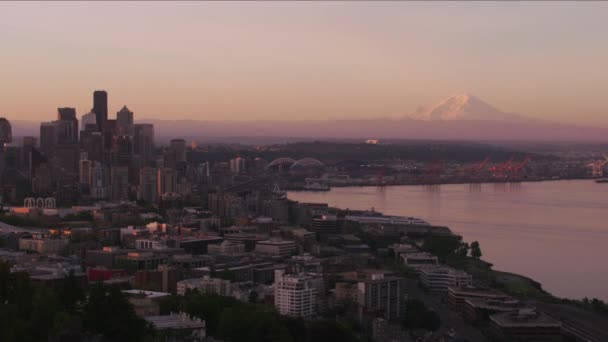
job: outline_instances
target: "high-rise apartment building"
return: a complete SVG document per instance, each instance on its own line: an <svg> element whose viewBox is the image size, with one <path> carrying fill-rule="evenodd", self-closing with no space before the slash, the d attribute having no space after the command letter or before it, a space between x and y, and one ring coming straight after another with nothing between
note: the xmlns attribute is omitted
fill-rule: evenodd
<svg viewBox="0 0 608 342"><path fill-rule="evenodd" d="M237 158L230 159L230 169L231 173L236 174L237 174L241 173L245 171L245 166L246 166L244 158L237 157Z"/></svg>
<svg viewBox="0 0 608 342"><path fill-rule="evenodd" d="M399 277L385 275L384 272L373 272L365 275L364 279L360 280L357 285L359 294L358 299L359 305L363 308L366 313L379 314L389 321L401 317L404 313L404 307L405 299L403 293L404 279Z"/></svg>
<svg viewBox="0 0 608 342"><path fill-rule="evenodd" d="M283 270L275 270L274 295L274 302L276 307L280 314L295 317L310 317L315 315L317 304L316 300L317 290L315 286L315 280L312 276L305 274L285 275Z"/></svg>
<svg viewBox="0 0 608 342"><path fill-rule="evenodd" d="M93 93L93 111L96 115L96 122L99 130L103 130L104 124L107 120L108 116L108 99L107 92L102 90L98 90Z"/></svg>

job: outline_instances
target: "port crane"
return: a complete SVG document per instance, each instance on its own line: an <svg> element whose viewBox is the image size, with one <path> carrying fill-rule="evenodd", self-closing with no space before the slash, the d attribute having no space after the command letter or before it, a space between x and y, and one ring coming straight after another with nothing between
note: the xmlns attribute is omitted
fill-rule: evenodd
<svg viewBox="0 0 608 342"><path fill-rule="evenodd" d="M513 176L519 176L519 175L521 171L527 164L530 160L530 157L526 157L522 162L514 164L509 165L507 169L511 174Z"/></svg>
<svg viewBox="0 0 608 342"><path fill-rule="evenodd" d="M503 163L501 163L497 165L492 166L489 170L491 171L493 176L496 177L500 176L500 177L504 176L504 174L510 167L515 157L513 155L510 159Z"/></svg>
<svg viewBox="0 0 608 342"><path fill-rule="evenodd" d="M490 158L488 155L482 162L474 164L465 170L467 172L472 176L483 170L487 164L490 160Z"/></svg>
<svg viewBox="0 0 608 342"><path fill-rule="evenodd" d="M590 167L591 171L592 177L603 177L604 166L608 163L608 157L604 154L603 153L604 160L597 160L590 163L585 166Z"/></svg>

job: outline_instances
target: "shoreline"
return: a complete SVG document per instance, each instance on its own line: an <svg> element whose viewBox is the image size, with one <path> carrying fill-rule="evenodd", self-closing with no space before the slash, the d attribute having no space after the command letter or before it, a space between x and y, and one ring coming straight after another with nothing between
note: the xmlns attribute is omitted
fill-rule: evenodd
<svg viewBox="0 0 608 342"><path fill-rule="evenodd" d="M556 179L544 178L542 179L510 180L482 181L476 182L472 181L432 182L403 182L379 184L371 182L365 183L337 184L332 184L329 189L318 190L314 189L306 189L302 187L287 187L284 191L299 192L322 193L331 191L332 188L346 188L353 187L351 188L368 187L383 187L406 186L429 186L452 185L464 185L505 184L537 183L542 182L580 181L585 180L594 181L598 178L562 178Z"/></svg>

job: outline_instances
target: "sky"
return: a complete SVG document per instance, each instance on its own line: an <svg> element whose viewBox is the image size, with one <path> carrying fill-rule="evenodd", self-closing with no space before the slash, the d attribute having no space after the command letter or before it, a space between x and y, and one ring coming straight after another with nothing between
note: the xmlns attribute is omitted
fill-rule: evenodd
<svg viewBox="0 0 608 342"><path fill-rule="evenodd" d="M608 125L608 2L544 2L120 2L0 2L0 115L15 120L53 120L58 107L75 107L81 116L92 108L92 91L100 89L108 90L110 118L125 104L140 118L218 120L289 120L400 117L413 112L421 106L435 103L455 93L466 92L476 95L500 109L542 119L590 125Z"/></svg>

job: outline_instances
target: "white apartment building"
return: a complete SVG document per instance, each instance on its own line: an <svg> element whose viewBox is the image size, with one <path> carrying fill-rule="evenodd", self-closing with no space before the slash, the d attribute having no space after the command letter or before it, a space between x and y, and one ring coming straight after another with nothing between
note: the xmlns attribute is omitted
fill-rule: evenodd
<svg viewBox="0 0 608 342"><path fill-rule="evenodd" d="M276 307L280 314L295 317L310 317L316 315L317 299L316 301L317 290L315 284L315 277L305 274L287 275L281 270L275 270L274 295L274 302Z"/></svg>
<svg viewBox="0 0 608 342"><path fill-rule="evenodd" d="M433 291L447 291L448 287L461 287L472 286L472 276L465 271L457 270L447 266L439 266L435 267L428 267L419 269L420 275L420 280L424 286Z"/></svg>

